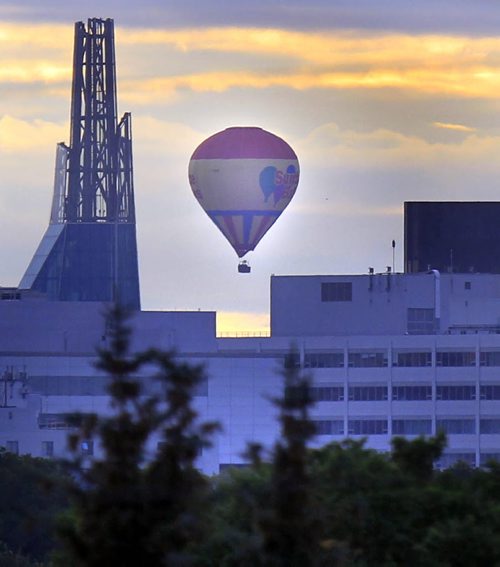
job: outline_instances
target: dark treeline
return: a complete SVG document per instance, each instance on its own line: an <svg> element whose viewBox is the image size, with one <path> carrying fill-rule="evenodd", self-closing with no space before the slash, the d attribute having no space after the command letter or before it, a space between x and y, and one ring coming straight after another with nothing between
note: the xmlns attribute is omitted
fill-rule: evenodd
<svg viewBox="0 0 500 567"><path fill-rule="evenodd" d="M312 403L308 378L293 367L284 371L284 396L274 401L278 409L282 435L269 453L256 444L248 447L249 468L233 468L209 479L194 468L198 452L209 445L218 425L199 422L191 404L194 387L204 377L202 368L178 363L169 353L153 350L130 355L129 330L119 308L110 314L111 346L99 352L99 367L111 376L110 390L114 412L106 417L86 416L69 439L75 458L64 463L0 453L0 567L60 566L236 566L304 567L313 566L470 566L500 565L500 467L494 463L482 470L459 464L441 473L432 467L445 445L445 437L394 440L392 454L381 454L365 448L363 442L349 440L316 449L307 449L316 432L308 414ZM153 372L162 385L162 396L145 398L135 377L144 367ZM79 450L81 441L93 439L102 451L98 459L86 460ZM148 453L147 442L154 433L163 440L156 453Z"/></svg>

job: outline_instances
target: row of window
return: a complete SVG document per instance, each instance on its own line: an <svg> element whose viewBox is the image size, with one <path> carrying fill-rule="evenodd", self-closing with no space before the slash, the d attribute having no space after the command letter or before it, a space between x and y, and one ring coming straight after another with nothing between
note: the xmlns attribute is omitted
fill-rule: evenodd
<svg viewBox="0 0 500 567"><path fill-rule="evenodd" d="M326 282L321 284L321 302L348 302L352 301L352 282Z"/></svg>
<svg viewBox="0 0 500 567"><path fill-rule="evenodd" d="M306 368L344 368L344 355L343 351L335 351L337 352L317 353L311 352L305 353L303 366ZM348 366L351 367L388 367L387 350L379 351L348 352ZM292 355L288 355L285 359L285 366L300 367L300 358L297 352Z"/></svg>
<svg viewBox="0 0 500 567"><path fill-rule="evenodd" d="M365 368L368 367L387 367L388 365L387 352L348 352L348 366L351 367Z"/></svg>
<svg viewBox="0 0 500 567"><path fill-rule="evenodd" d="M409 334L434 334L436 330L435 312L433 308L407 308L407 330Z"/></svg>
<svg viewBox="0 0 500 567"><path fill-rule="evenodd" d="M449 367L456 367L475 366L475 352L464 352L460 351L454 352L442 351L436 351L436 366Z"/></svg>
<svg viewBox="0 0 500 567"><path fill-rule="evenodd" d="M443 453L440 457L435 463L435 467L440 469L445 468L451 467L459 462L467 463L470 466L476 466L476 457L474 452L461 452L459 453ZM480 455L481 465L485 464L492 459L488 457L488 453Z"/></svg>
<svg viewBox="0 0 500 567"><path fill-rule="evenodd" d="M388 399L388 390L387 386L348 386L348 396L350 401L383 401Z"/></svg>
<svg viewBox="0 0 500 567"><path fill-rule="evenodd" d="M332 352L330 353L305 353L304 358L304 368L338 368L344 366L344 356L343 352Z"/></svg>
<svg viewBox="0 0 500 567"><path fill-rule="evenodd" d="M348 422L348 435L367 435L388 434L388 423L387 419L350 419ZM314 420L317 435L345 435L343 419L333 419L331 420Z"/></svg>
<svg viewBox="0 0 500 567"><path fill-rule="evenodd" d="M429 350L425 352L404 352L396 353L396 357L393 362L393 366L406 367L423 367L432 365L432 354Z"/></svg>
<svg viewBox="0 0 500 567"><path fill-rule="evenodd" d="M25 372L18 372L19 379L27 378L27 386L30 392L53 396L69 396L106 395L109 391L109 387L110 379L102 376L57 376L31 375L27 377ZM162 393L162 385L160 381L155 378L149 377L140 377L136 377L140 385L143 393L153 395ZM195 387L193 396L208 396L208 380L205 376Z"/></svg>
<svg viewBox="0 0 500 567"><path fill-rule="evenodd" d="M388 354L386 349L374 351L349 351L347 361L348 367L388 367ZM305 352L303 366L307 368L344 368L344 352L339 350L330 352ZM470 367L476 365L476 355L474 351L436 351L436 367ZM393 357L392 366L403 367L425 367L432 366L432 351L424 351L408 352L395 352ZM480 366L500 366L500 351L482 351L480 355ZM301 362L298 352L287 356L285 360L286 366L299 367Z"/></svg>
<svg viewBox="0 0 500 567"><path fill-rule="evenodd" d="M392 435L430 435L432 431L432 418L427 418L392 419ZM377 419L355 419L348 419L348 435L381 435L388 434L388 420L383 418ZM436 431L441 431L449 435L464 435L476 433L476 423L474 418L437 418L436 423ZM345 435L344 420L340 418L336 419L322 419L314 420L317 435ZM500 434L500 418L482 418L480 422L480 434Z"/></svg>
<svg viewBox="0 0 500 567"><path fill-rule="evenodd" d="M70 413L40 413L38 417L38 425L39 429L53 429L58 430L71 429L77 427L81 422L84 414Z"/></svg>
<svg viewBox="0 0 500 567"><path fill-rule="evenodd" d="M393 435L430 435L432 431L432 419L392 419L392 431Z"/></svg>
<svg viewBox="0 0 500 567"><path fill-rule="evenodd" d="M392 399L396 401L413 401L432 400L432 387L429 383L428 385L415 385L393 386L392 389Z"/></svg>
<svg viewBox="0 0 500 567"><path fill-rule="evenodd" d="M325 387L311 387L311 394L312 398L315 402L326 401L344 401L344 386L327 386Z"/></svg>
<svg viewBox="0 0 500 567"><path fill-rule="evenodd" d="M476 387L473 385L437 385L436 388L436 400L472 400L476 399Z"/></svg>
<svg viewBox="0 0 500 567"><path fill-rule="evenodd" d="M432 400L432 387L429 383L424 385L397 385L392 387L392 401L419 401ZM476 399L476 387L472 385L436 385L436 400L447 401L467 401ZM373 385L369 386L348 386L348 401L383 401L388 400L389 387ZM311 395L314 401L318 402L325 401L341 401L345 399L343 386L339 385L331 386L311 386ZM500 400L500 385L481 385L479 389L481 400Z"/></svg>

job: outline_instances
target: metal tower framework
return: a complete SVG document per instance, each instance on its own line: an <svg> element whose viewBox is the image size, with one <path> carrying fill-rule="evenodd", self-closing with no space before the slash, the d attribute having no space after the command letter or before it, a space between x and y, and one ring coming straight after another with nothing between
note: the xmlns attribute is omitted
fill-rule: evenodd
<svg viewBox="0 0 500 567"><path fill-rule="evenodd" d="M114 32L113 19L88 19L87 27L83 22L76 22L74 45L70 145L61 143L57 145L54 191L49 227L19 286L47 293L49 299L76 301L118 301L131 308L140 308L133 179L131 116L127 113L117 122L117 107Z"/></svg>
<svg viewBox="0 0 500 567"><path fill-rule="evenodd" d="M74 69L71 116L71 141L68 159L68 179L65 218L70 222L95 222L104 221L135 222L133 187L130 113L125 114L121 122L117 124L116 80L114 38L114 24L112 20L90 19L86 30L82 21L75 24Z"/></svg>

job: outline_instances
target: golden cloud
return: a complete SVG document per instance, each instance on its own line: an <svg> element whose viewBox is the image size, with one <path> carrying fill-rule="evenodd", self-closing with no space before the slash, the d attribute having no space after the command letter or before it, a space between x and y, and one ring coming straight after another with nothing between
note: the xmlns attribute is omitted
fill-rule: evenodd
<svg viewBox="0 0 500 567"><path fill-rule="evenodd" d="M477 131L476 130L476 128L475 128L460 124L449 123L437 122L433 122L433 126L437 127L438 128L452 130L460 132L468 133Z"/></svg>
<svg viewBox="0 0 500 567"><path fill-rule="evenodd" d="M19 62L19 61L3 61L0 67L0 83L33 83L37 82L50 83L70 80L72 71L71 66L65 65L60 65L51 61L35 60Z"/></svg>
<svg viewBox="0 0 500 567"><path fill-rule="evenodd" d="M162 30L121 28L117 27L117 44L129 57L120 63L126 82L123 97L141 103L167 99L186 89L198 92L222 92L232 88L264 89L274 87L297 89L403 89L417 93L463 97L496 98L500 87L500 38L434 35L372 34L359 31L305 32L277 29L224 27ZM71 71L72 28L66 25L27 25L0 23L0 82L40 82L53 83L70 80ZM155 62L137 74L134 59L145 53L149 57L140 59ZM176 51L183 57L184 64L182 74L172 62ZM216 59L211 55L215 52L222 54Z"/></svg>
<svg viewBox="0 0 500 567"><path fill-rule="evenodd" d="M41 120L25 121L6 115L0 119L0 149L4 152L35 151L46 150L49 148L55 152L55 144L68 136L69 128L67 124L62 125Z"/></svg>
<svg viewBox="0 0 500 567"><path fill-rule="evenodd" d="M500 137L479 135L472 132L459 142L451 144L426 141L425 139L388 130L380 129L369 132L359 132L351 130L341 130L334 122L314 129L306 138L294 140L293 145L301 159L301 165L304 170L311 170L315 167L364 167L378 169L400 168L406 164L410 167L439 171L453 170L466 164L469 168L499 170L500 166L496 157L500 152Z"/></svg>
<svg viewBox="0 0 500 567"><path fill-rule="evenodd" d="M72 44L74 34L72 26L60 24L24 24L4 22L0 22L0 43L2 47L10 50L22 48L24 52L26 47L30 50L34 48L39 49L44 49L49 48L55 51L66 51Z"/></svg>
<svg viewBox="0 0 500 567"><path fill-rule="evenodd" d="M276 29L209 28L162 31L147 30L135 31L125 30L120 40L128 44L171 47L181 52L217 52L229 54L249 54L262 57L254 67L249 63L244 70L233 71L229 62L226 69L222 67L210 72L200 72L199 67L184 74L149 80L144 91L154 95L159 90L191 89L197 91L222 91L235 87L265 88L280 86L296 89L324 88L353 89L400 88L424 93L474 97L496 97L500 83L500 62L495 54L500 53L500 39L428 35L416 36L390 34L382 35L363 35L359 32L310 33Z"/></svg>

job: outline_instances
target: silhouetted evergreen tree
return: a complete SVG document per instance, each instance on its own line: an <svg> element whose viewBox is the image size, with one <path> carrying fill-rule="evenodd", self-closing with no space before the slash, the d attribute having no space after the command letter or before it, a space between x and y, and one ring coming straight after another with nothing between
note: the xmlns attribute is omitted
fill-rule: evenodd
<svg viewBox="0 0 500 567"><path fill-rule="evenodd" d="M347 440L317 449L307 449L316 429L308 414L312 403L309 381L293 363L284 371L284 395L276 401L282 433L268 455L257 445L250 445L248 452L254 465L246 469L228 471L209 482L195 470L194 463L200 447L207 446L214 424L198 425L191 404L192 393L201 376L201 369L178 364L170 354L151 350L133 356L129 354L129 333L119 309L112 315L112 346L100 353L99 366L112 376L110 388L115 412L107 417L86 419L73 441L76 455L81 441L92 438L101 443L102 456L91 462L76 457L77 482L72 485L73 508L63 531L65 547L58 564L79 566L194 565L198 567L397 567L401 565L424 567L500 565L500 466L492 464L488 470L470 468L462 463L442 473L432 467L446 443L443 437L410 440L394 439L392 453L384 454L365 448L363 440ZM134 377L144 368L155 369L166 395L162 398L142 396L141 381ZM161 432L163 442L157 454L146 455L147 441L154 432Z"/></svg>
<svg viewBox="0 0 500 567"><path fill-rule="evenodd" d="M110 347L99 351L98 367L111 377L109 388L112 402L111 415L99 417L95 415L85 417L77 434L71 436L71 446L74 454L73 469L77 479L70 488L74 515L60 526L63 549L56 561L62 565L93 567L126 566L192 565L191 547L201 538L204 528L202 518L207 480L194 468L195 461L201 449L209 445L209 438L217 426L212 423L198 424L191 403L194 389L203 377L202 368L178 363L170 353L151 350L132 355L129 351L130 333L123 311L117 307L109 314ZM145 395L138 374L143 368L154 374L163 388L164 396ZM95 441L98 455L90 460L80 453L81 444L88 440ZM161 441L158 450L148 455L148 442L154 433L159 433Z"/></svg>
<svg viewBox="0 0 500 567"><path fill-rule="evenodd" d="M311 479L308 468L308 444L316 433L315 427L309 416L309 410L313 403L309 377L305 375L294 364L288 364L283 372L284 382L284 392L281 398L273 400L279 411L279 420L281 427L281 435L274 447L271 460L269 506L262 514L260 524L263 536L264 564L277 567L308 567L317 564L319 551L318 536L318 523L313 510L312 501Z"/></svg>
<svg viewBox="0 0 500 567"><path fill-rule="evenodd" d="M59 464L52 460L16 455L1 449L0 457L0 565L25 565L45 560L55 544L56 518L68 505L68 500L62 486L65 476Z"/></svg>
<svg viewBox="0 0 500 567"><path fill-rule="evenodd" d="M446 445L446 437L441 431L435 438L429 438L419 437L413 440L409 440L402 437L396 437L392 439L392 459L399 467L404 472L408 473L418 480L423 481L429 481L432 477L434 473L434 463L441 455Z"/></svg>
<svg viewBox="0 0 500 567"><path fill-rule="evenodd" d="M24 555L20 553L16 553L11 550L4 544L0 544L0 567L44 567L43 563L33 560Z"/></svg>
<svg viewBox="0 0 500 567"><path fill-rule="evenodd" d="M280 436L269 454L264 454L263 448L257 443L249 444L246 455L252 465L245 469L230 469L219 476L214 483L210 523L213 528L208 539L200 548L199 562L204 566L215 565L222 567L252 567L267 566L306 567L318 564L320 547L318 536L318 519L312 499L314 495L309 470L309 452L307 445L315 434L315 427L309 416L309 409L313 403L309 377L303 374L295 362L298 356L292 351L286 358L283 374L283 394L272 401L279 411Z"/></svg>

